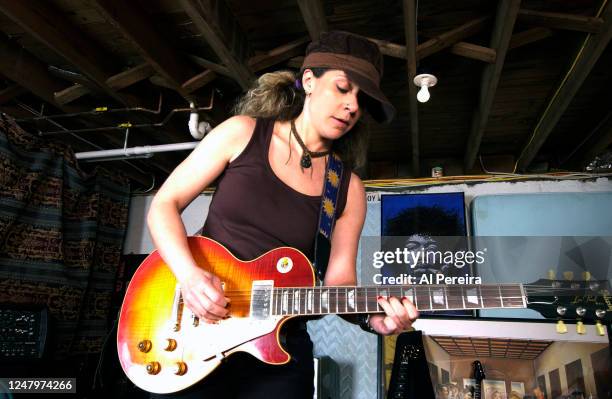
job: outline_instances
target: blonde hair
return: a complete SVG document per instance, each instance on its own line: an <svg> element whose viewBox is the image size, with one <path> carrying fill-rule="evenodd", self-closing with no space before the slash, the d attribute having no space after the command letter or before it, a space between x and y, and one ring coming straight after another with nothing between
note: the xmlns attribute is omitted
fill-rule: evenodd
<svg viewBox="0 0 612 399"><path fill-rule="evenodd" d="M274 118L280 121L289 121L297 118L304 108L305 93L301 85L301 73L297 76L293 71L284 71L266 73L259 77L245 95L240 98L232 110L235 115L245 115L255 118ZM358 122L350 131L339 139L334 141L333 150L340 154L345 164L354 169L364 166L367 157L368 133L362 123ZM315 77L320 78L325 72L326 68L311 68Z"/></svg>

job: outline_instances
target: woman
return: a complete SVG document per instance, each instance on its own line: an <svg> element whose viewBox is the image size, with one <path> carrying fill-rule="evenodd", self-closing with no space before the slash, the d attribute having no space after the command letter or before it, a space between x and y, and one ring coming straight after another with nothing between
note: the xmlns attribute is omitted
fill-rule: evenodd
<svg viewBox="0 0 612 399"><path fill-rule="evenodd" d="M287 72L263 75L238 106L239 116L232 117L211 131L191 154L171 174L155 196L148 217L148 225L159 252L172 270L180 284L185 304L204 321L213 323L228 315L227 302L219 279L196 265L188 249L185 230L179 214L203 189L219 178L202 234L222 243L241 259L250 260L273 248L286 245L298 248L312 259L326 165L332 146L344 159L345 165L336 212L336 221L331 243L331 252L324 280L325 285L354 285L356 281L355 263L359 238L365 217L365 190L359 178L349 170L355 163L360 136L353 130L365 107L376 120L388 121L393 115L394 109L378 88L382 69L382 57L376 45L366 40L344 32L330 32L309 45L299 78ZM197 386L180 393L180 397L231 398L311 398L313 393L312 345L303 321L285 323L286 346L294 361L282 366L267 365L245 354L234 354ZM405 298L380 298L378 302L386 313L369 317L368 327L380 334L395 334L407 329L418 315L416 308Z"/></svg>

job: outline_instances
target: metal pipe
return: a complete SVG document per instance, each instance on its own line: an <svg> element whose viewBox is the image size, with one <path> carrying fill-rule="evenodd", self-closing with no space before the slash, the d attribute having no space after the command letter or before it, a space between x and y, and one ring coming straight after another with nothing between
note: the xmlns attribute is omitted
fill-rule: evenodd
<svg viewBox="0 0 612 399"><path fill-rule="evenodd" d="M76 153L75 155L78 160L110 160L133 158L139 158L150 157L155 153L164 152L181 151L190 150L196 147L200 142L185 142L183 143L179 143L149 146L142 146L127 148L114 149L108 150L92 151Z"/></svg>

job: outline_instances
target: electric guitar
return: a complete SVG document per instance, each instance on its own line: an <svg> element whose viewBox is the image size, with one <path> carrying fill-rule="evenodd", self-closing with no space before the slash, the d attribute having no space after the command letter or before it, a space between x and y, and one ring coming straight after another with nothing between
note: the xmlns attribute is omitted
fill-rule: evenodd
<svg viewBox="0 0 612 399"><path fill-rule="evenodd" d="M230 298L230 317L215 324L201 323L183 303L178 282L157 251L148 256L138 268L128 286L120 313L117 337L118 356L124 372L135 385L147 391L157 393L171 393L187 388L204 378L216 368L224 358L238 351L244 351L269 364L286 364L291 356L281 347L279 337L281 326L292 317L330 314L383 313L377 302L377 296L407 297L422 311L479 309L486 308L534 308L547 317L573 319L577 314L580 321L597 321L599 327L611 320L612 300L605 282L570 283L553 280L542 280L530 285L515 284L473 285L432 285L349 287L317 286L313 268L306 256L296 249L285 247L275 249L251 261L240 261L216 241L203 237L190 237L187 242L198 265L222 279L225 296Z"/></svg>

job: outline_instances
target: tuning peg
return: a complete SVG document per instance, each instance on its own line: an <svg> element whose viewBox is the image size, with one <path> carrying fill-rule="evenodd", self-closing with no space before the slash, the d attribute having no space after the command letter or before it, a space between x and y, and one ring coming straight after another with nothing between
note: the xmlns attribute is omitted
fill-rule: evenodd
<svg viewBox="0 0 612 399"><path fill-rule="evenodd" d="M556 278L556 274L554 270L553 269L549 269L548 272L548 279L551 280L555 280Z"/></svg>
<svg viewBox="0 0 612 399"><path fill-rule="evenodd" d="M564 334L568 332L567 327L563 321L564 320L558 320L556 327L556 332L559 334Z"/></svg>
<svg viewBox="0 0 612 399"><path fill-rule="evenodd" d="M592 277L590 272L586 271L582 273L583 279L585 281L589 281L591 278Z"/></svg>
<svg viewBox="0 0 612 399"><path fill-rule="evenodd" d="M578 321L576 325L576 331L577 333L582 335L586 334L586 327L582 321Z"/></svg>
<svg viewBox="0 0 612 399"><path fill-rule="evenodd" d="M564 271L563 274L564 278L569 281L573 280L574 273L570 271Z"/></svg>
<svg viewBox="0 0 612 399"><path fill-rule="evenodd" d="M595 325L597 334L601 336L605 336L606 330L605 326L600 322L602 321L597 320Z"/></svg>

